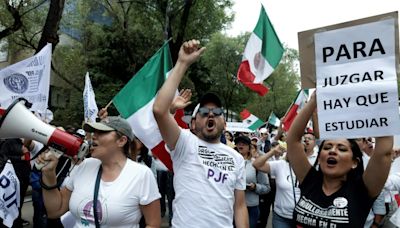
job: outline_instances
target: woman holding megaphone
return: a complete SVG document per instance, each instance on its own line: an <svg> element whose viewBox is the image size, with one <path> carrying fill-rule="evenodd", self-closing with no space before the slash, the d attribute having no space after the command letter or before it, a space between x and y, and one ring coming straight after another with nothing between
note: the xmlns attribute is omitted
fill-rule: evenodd
<svg viewBox="0 0 400 228"><path fill-rule="evenodd" d="M129 159L130 145L134 137L128 122L120 117L109 116L96 123L84 123L84 131L93 133L93 143L90 149L91 158L86 159L71 171L70 178L66 181L65 186L59 189L57 185L55 169L58 159L50 153L41 154L37 159L42 163L47 163L42 169L42 184L45 207L50 218L55 218L59 217L69 210L75 219L74 227L82 227L86 226L95 227L105 226L110 227L139 227L140 218L144 215L147 227L159 227L161 222L160 211L159 193L156 180L150 169Z"/></svg>

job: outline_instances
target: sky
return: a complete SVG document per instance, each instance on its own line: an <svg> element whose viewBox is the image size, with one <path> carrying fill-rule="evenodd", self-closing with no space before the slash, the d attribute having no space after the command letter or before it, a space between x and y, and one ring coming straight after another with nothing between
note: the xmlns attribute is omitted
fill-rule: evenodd
<svg viewBox="0 0 400 228"><path fill-rule="evenodd" d="M349 21L377 15L395 11L400 11L400 0L336 0L332 1L322 0L234 0L235 4L232 10L235 12L235 19L230 29L226 31L228 35L233 36L246 32L251 32L254 28L257 22L262 3L281 41L291 48L298 49L298 41L297 36L298 32L304 31L317 28Z"/></svg>

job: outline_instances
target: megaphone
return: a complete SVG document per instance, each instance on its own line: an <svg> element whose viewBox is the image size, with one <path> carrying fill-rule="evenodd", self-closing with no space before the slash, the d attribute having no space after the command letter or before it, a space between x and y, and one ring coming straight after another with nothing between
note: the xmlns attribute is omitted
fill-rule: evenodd
<svg viewBox="0 0 400 228"><path fill-rule="evenodd" d="M77 155L78 159L83 159L87 153L89 148L88 142L43 122L27 109L28 101L22 98L19 98L12 103L5 111L0 109L0 113L1 117L0 122L0 138L25 138L34 140L40 142L49 147L50 151L54 153L58 157L64 154L71 157ZM36 168L40 170L46 164L40 163L35 163Z"/></svg>

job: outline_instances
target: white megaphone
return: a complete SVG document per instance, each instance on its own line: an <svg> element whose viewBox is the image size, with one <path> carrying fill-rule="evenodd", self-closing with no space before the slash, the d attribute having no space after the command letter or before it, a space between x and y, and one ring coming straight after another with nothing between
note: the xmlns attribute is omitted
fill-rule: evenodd
<svg viewBox="0 0 400 228"><path fill-rule="evenodd" d="M71 157L77 155L78 159L83 159L89 150L89 146L88 142L81 139L68 133L58 129L42 121L38 118L30 111L26 107L28 104L27 100L20 98L12 103L6 110L0 110L0 138L25 138L35 140L48 146L51 152L52 152L58 157L64 154ZM40 163L35 163L36 168L40 170L46 164Z"/></svg>

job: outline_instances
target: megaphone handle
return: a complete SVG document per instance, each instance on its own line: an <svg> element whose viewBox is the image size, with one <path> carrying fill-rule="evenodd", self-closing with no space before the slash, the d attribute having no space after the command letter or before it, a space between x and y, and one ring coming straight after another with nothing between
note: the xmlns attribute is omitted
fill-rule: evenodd
<svg viewBox="0 0 400 228"><path fill-rule="evenodd" d="M52 154L58 158L60 158L63 154L64 153L58 150L52 149L54 148L49 147L49 151L45 153L46 158L50 155ZM42 163L38 163L36 159L35 164L35 166L37 170L41 170L42 168L48 164L48 162Z"/></svg>

